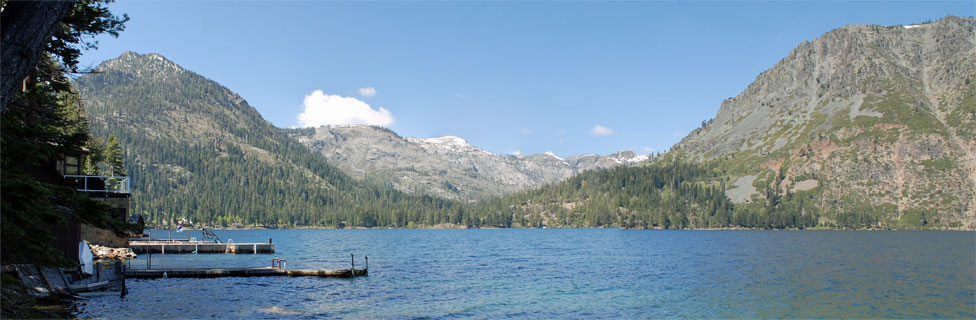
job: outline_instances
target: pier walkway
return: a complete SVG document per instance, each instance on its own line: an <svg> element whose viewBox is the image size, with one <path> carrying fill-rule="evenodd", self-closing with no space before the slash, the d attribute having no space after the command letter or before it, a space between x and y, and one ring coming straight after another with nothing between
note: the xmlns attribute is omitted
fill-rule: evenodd
<svg viewBox="0 0 976 320"><path fill-rule="evenodd" d="M216 268L194 268L190 267L184 268L146 269L125 269L125 278L147 279L170 278L206 278L231 277L288 276L292 277L303 276L312 276L334 278L350 278L364 276L368 276L369 258L365 256L365 268L356 270L354 255L350 254L351 269L343 269L331 270L327 269L311 270L286 270L286 259L273 258L271 267Z"/></svg>
<svg viewBox="0 0 976 320"><path fill-rule="evenodd" d="M287 270L279 268L269 267L261 267L257 268L190 268L160 269L126 270L126 278L145 279L172 278L206 278L229 277L251 277L274 276L311 276L341 278L350 278L368 275L368 269L323 270Z"/></svg>

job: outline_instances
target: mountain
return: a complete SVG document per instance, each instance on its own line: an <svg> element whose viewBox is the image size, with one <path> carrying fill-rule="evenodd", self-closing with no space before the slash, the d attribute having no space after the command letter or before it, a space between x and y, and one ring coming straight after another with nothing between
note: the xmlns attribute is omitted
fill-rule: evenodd
<svg viewBox="0 0 976 320"><path fill-rule="evenodd" d="M147 212L156 223L184 216L200 221L281 225L324 225L403 226L445 223L477 226L684 227L825 228L976 228L976 19L949 17L936 22L905 26L847 26L800 45L738 95L723 102L715 118L704 122L663 156L637 165L585 171L557 183L467 205L416 194L421 192L468 200L494 191L487 182L505 185L539 181L563 172L640 159L631 154L560 159L550 153L525 157L491 155L456 137L423 139L403 138L386 129L354 126L299 129L276 129L234 93L157 55L125 54L77 80L96 135L119 135L133 176L135 212Z"/></svg>
<svg viewBox="0 0 976 320"><path fill-rule="evenodd" d="M976 227L976 33L976 19L950 16L935 22L900 26L850 25L831 31L812 41L802 43L770 69L762 73L738 96L723 101L717 115L682 140L672 150L696 159L724 161L731 184L727 194L740 207L751 203L776 201L784 195L803 196L824 212L824 221L848 219L849 213L866 214L873 224L895 228Z"/></svg>
<svg viewBox="0 0 976 320"><path fill-rule="evenodd" d="M600 170L640 162L649 158L630 151L623 151L604 156L592 155L571 156L563 159L550 152L528 156L499 155L477 148L461 138L451 136L423 139L405 138L388 129L372 126L352 125L348 126L327 126L303 129L289 129L288 134L320 155L349 175L376 185L387 186L406 192L431 195L447 199L466 200L482 200L512 193L529 188L560 181L586 170Z"/></svg>
<svg viewBox="0 0 976 320"><path fill-rule="evenodd" d="M147 214L150 223L167 224L184 217L194 221L222 225L234 224L280 226L404 226L411 222L429 224L461 222L460 208L451 202L424 196L406 195L398 191L370 186L351 178L262 118L258 112L237 94L209 79L185 69L157 54L139 54L128 52L98 66L96 72L82 76L73 83L81 93L94 136L116 135L124 148L125 163L132 182L132 212Z"/></svg>

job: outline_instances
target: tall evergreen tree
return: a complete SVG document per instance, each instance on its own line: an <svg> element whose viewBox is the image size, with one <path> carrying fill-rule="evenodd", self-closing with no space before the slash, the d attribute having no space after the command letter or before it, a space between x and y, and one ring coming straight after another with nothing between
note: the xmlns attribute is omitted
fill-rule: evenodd
<svg viewBox="0 0 976 320"><path fill-rule="evenodd" d="M114 135L110 135L106 144L105 151L105 158L110 170L109 174L113 176L126 176L126 171L124 165L123 153L120 144Z"/></svg>

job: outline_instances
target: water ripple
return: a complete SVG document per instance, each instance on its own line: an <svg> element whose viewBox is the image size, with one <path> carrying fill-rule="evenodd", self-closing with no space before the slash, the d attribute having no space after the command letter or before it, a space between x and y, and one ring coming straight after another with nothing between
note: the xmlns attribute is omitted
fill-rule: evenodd
<svg viewBox="0 0 976 320"><path fill-rule="evenodd" d="M129 296L123 299L111 294L89 294L75 305L83 318L276 318L297 319L320 318L653 318L976 318L976 239L973 232L861 232L667 231L592 229L544 230L285 230L217 231L220 238L233 238L237 242L262 242L273 237L278 253L271 255L153 255L153 267L201 266L206 267L269 266L272 257L286 257L290 269L349 268L349 253L356 254L356 265L362 267L362 256L370 256L370 277L352 279L332 279L283 277L133 280L128 281ZM144 267L149 263L144 256L132 261L132 267Z"/></svg>

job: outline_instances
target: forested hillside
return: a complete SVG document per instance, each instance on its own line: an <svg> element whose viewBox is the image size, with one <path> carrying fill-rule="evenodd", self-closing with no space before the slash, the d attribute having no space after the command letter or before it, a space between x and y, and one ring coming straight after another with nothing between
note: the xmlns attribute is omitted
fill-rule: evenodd
<svg viewBox="0 0 976 320"><path fill-rule="evenodd" d="M727 174L723 163L716 161L701 163L685 161L670 156L645 166L621 167L604 171L588 171L556 184L498 199L490 200L468 209L471 217L483 217L485 226L576 227L669 228L719 228L738 227L771 229L820 227L819 212L803 195L788 194L784 197L769 191L768 197L749 204L734 205L725 194ZM837 224L827 223L822 227L861 228L870 226L868 222L858 220L858 215L851 213L853 218Z"/></svg>
<svg viewBox="0 0 976 320"><path fill-rule="evenodd" d="M404 226L409 221L460 222L460 210L451 202L429 197L406 195L398 191L367 186L350 178L266 121L238 95L207 78L186 70L156 54L141 55L130 52L100 65L95 73L85 75L76 81L91 119L93 135L100 137L115 135L125 150L125 159L133 187L132 212L146 214L152 224L167 224L184 217L199 223L222 225L234 224L276 226L338 226L343 223L356 226Z"/></svg>

